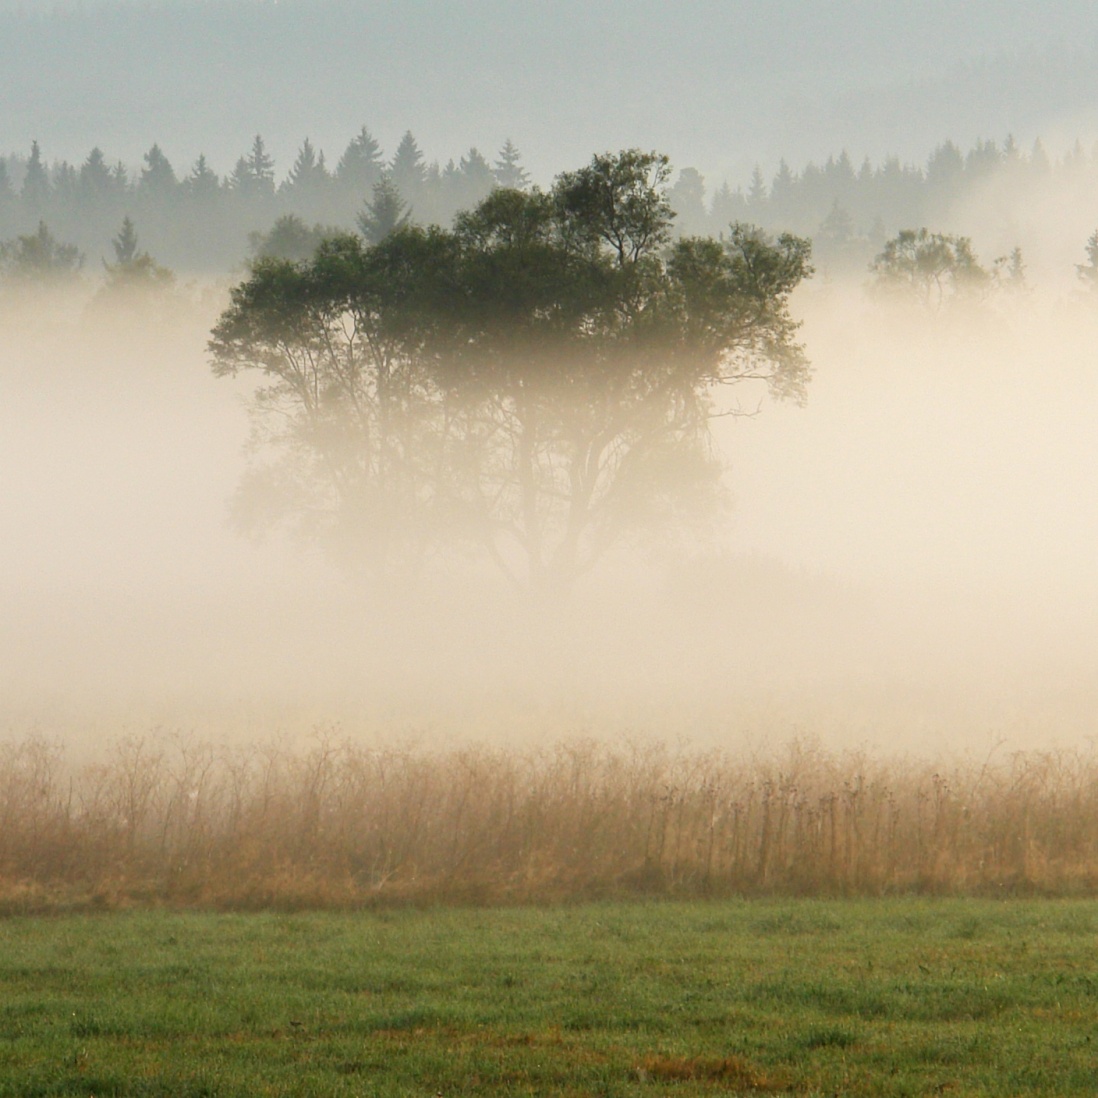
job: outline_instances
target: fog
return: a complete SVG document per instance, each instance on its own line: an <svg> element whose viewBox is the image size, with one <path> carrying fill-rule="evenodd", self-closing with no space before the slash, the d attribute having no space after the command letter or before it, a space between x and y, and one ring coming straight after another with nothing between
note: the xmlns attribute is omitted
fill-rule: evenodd
<svg viewBox="0 0 1098 1098"><path fill-rule="evenodd" d="M212 377L204 344L225 297L224 287L190 288L163 315L107 312L85 293L8 303L0 359L0 497L4 534L0 547L0 731L17 736L34 730L88 747L123 732L161 727L244 741L334 726L348 734L527 743L568 735L639 735L753 747L802 735L833 745L928 751L1087 742L1098 706L1095 545L1098 382L1092 365L1098 314L1066 285L968 315L926 317L872 302L861 284L816 279L794 296L815 373L806 408L777 404L747 390L737 396L756 415L721 420L716 428L732 502L721 521L664 545L649 544L608 557L562 609L535 612L489 570L460 555L434 561L417 587L396 595L335 568L317 548L277 538L255 545L229 528L228 503L245 465L247 384Z"/></svg>
<svg viewBox="0 0 1098 1098"><path fill-rule="evenodd" d="M8 85L0 144L12 188L0 187L4 240L32 231L40 219L87 256L78 288L40 294L0 287L0 737L37 731L89 749L121 733L163 728L240 741L336 728L350 735L532 743L571 735L644 736L753 747L804 736L831 745L925 752L1090 743L1098 702L1096 423L1098 307L1083 297L1074 269L1098 220L1093 198L1098 156L1088 152L1098 135L1093 96L1098 10L1084 3L916 3L900 12L852 0L825 3L695 2L675 11L654 3L462 4L155 2L0 0L0 62ZM658 148L704 174L710 233L723 180L737 216L822 237L829 208L851 214L851 231L792 300L814 373L806 407L777 403L747 386L733 395L746 413L713 425L730 503L710 524L614 550L561 607L535 610L486 564L460 551L433 558L416 585L395 591L338 566L319 547L279 536L251 542L230 523L230 502L247 466L249 381L213 378L205 346L249 245L284 213L349 229L369 192L332 169L364 122L379 139L378 176L408 131L424 142L427 169L460 192L460 171L438 165L513 138L535 183L605 148ZM972 237L984 262L1022 246L1032 290L937 315L892 308L866 294L866 259L911 216ZM110 234L133 212L142 244L185 283L156 303L117 309L95 295ZM261 132L277 165L259 198L229 179L233 163ZM752 196L747 182L758 163L772 179L781 157L798 173L796 203ZM316 193L286 176L306 134L329 157ZM957 174L946 179L884 158L925 163L947 139L959 143ZM39 198L24 185L31 141L39 141L50 184ZM95 146L114 191L82 190ZM171 155L163 194L150 185L154 141ZM187 169L203 153L214 166L205 200ZM434 217L424 188L409 199L416 217ZM994 137L995 169L982 167L980 143Z"/></svg>

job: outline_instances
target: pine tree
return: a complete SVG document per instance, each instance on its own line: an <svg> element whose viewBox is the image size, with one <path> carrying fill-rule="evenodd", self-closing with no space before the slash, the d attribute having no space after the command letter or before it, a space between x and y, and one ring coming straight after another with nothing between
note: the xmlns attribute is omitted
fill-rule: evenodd
<svg viewBox="0 0 1098 1098"><path fill-rule="evenodd" d="M756 165L753 172L747 195L747 203L753 214L757 214L768 201L768 191L760 167Z"/></svg>
<svg viewBox="0 0 1098 1098"><path fill-rule="evenodd" d="M705 180L695 168L688 167L681 170L675 183L668 191L668 199L676 216L675 225L677 232L684 236L704 234L708 217L705 205Z"/></svg>
<svg viewBox="0 0 1098 1098"><path fill-rule="evenodd" d="M318 190L330 179L325 163L323 151L318 155L309 138L306 137L288 174L284 187L288 189L305 190Z"/></svg>
<svg viewBox="0 0 1098 1098"><path fill-rule="evenodd" d="M159 264L146 252L139 250L137 233L132 219L127 215L123 220L119 233L113 238L112 243L116 261L112 264L104 262L106 273L106 290L111 291L165 289L174 282L173 272Z"/></svg>
<svg viewBox="0 0 1098 1098"><path fill-rule="evenodd" d="M137 187L140 194L159 200L163 200L173 196L179 183L171 164L158 145L154 144L144 155L145 164L137 183Z"/></svg>
<svg viewBox="0 0 1098 1098"><path fill-rule="evenodd" d="M123 221L120 231L112 242L117 264L123 266L132 263L137 254L137 248L138 240L134 224L130 217L126 216Z"/></svg>
<svg viewBox="0 0 1098 1098"><path fill-rule="evenodd" d="M373 187L371 200L357 219L358 226L364 239L371 245L378 244L392 233L407 223L410 217L410 211L402 200L399 192L389 175L384 175Z"/></svg>
<svg viewBox="0 0 1098 1098"><path fill-rule="evenodd" d="M509 137L501 149L493 170L496 185L502 188L525 190L530 186L530 176L521 165L519 151Z"/></svg>
<svg viewBox="0 0 1098 1098"><path fill-rule="evenodd" d="M228 187L235 194L246 196L252 192L253 188L251 169L246 156L240 156L236 162L233 169L228 178Z"/></svg>
<svg viewBox="0 0 1098 1098"><path fill-rule="evenodd" d="M312 259L323 241L334 234L333 230L318 224L310 228L300 216L291 213L279 217L268 233L251 232L248 237L253 260L272 258L288 260L292 262L306 262Z"/></svg>
<svg viewBox="0 0 1098 1098"><path fill-rule="evenodd" d="M256 134L250 153L238 159L231 178L232 188L244 197L269 197L274 194L275 184L274 162L272 157L268 154L261 136Z"/></svg>
<svg viewBox="0 0 1098 1098"><path fill-rule="evenodd" d="M743 219L747 213L746 200L741 190L733 191L725 179L712 199L709 216L712 231L718 234L724 233L729 229L730 225Z"/></svg>
<svg viewBox="0 0 1098 1098"><path fill-rule="evenodd" d="M92 149L79 171L79 189L82 202L90 206L98 205L106 201L114 189L111 172L98 145Z"/></svg>
<svg viewBox="0 0 1098 1098"><path fill-rule="evenodd" d="M412 133L408 130L402 138L391 163L389 173L393 184L402 196L407 196L413 203L421 194L425 183L426 171L424 164L424 158Z"/></svg>
<svg viewBox="0 0 1098 1098"><path fill-rule="evenodd" d="M270 186L273 190L274 178L274 160L267 152L262 137L257 134L254 140L248 161L250 170L254 180L259 184Z"/></svg>
<svg viewBox="0 0 1098 1098"><path fill-rule="evenodd" d="M457 210L469 209L478 204L496 187L496 181L492 169L481 153L474 146L461 160L456 173L456 188L452 193L453 203Z"/></svg>
<svg viewBox="0 0 1098 1098"><path fill-rule="evenodd" d="M1049 158L1041 141L1038 137L1034 143L1029 159L1029 166L1032 174L1042 176L1047 175L1050 169Z"/></svg>
<svg viewBox="0 0 1098 1098"><path fill-rule="evenodd" d="M926 175L927 182L931 189L949 194L954 192L963 174L965 165L963 156L959 148L950 140L935 149L927 162Z"/></svg>
<svg viewBox="0 0 1098 1098"><path fill-rule="evenodd" d="M126 194L130 188L128 172L126 167L119 159L110 171L112 191L119 196Z"/></svg>
<svg viewBox="0 0 1098 1098"><path fill-rule="evenodd" d="M32 143L30 156L26 164L20 196L24 204L32 211L40 209L48 199L50 190L48 175L42 160L38 143L35 139Z"/></svg>
<svg viewBox="0 0 1098 1098"><path fill-rule="evenodd" d="M206 158L203 153L197 159L190 173L184 181L182 185L184 192L191 200L201 203L213 203L220 193L221 186L217 175L209 168Z"/></svg>
<svg viewBox="0 0 1098 1098"><path fill-rule="evenodd" d="M64 160L54 165L51 175L51 187L55 206L59 206L63 209L72 209L76 204L78 196L78 178L76 170L69 162Z"/></svg>
<svg viewBox="0 0 1098 1098"><path fill-rule="evenodd" d="M380 146L364 125L358 134L353 138L344 152L336 168L335 177L340 186L346 191L357 194L369 193L382 176L384 165Z"/></svg>
<svg viewBox="0 0 1098 1098"><path fill-rule="evenodd" d="M965 158L965 176L969 182L982 179L994 173L1001 165L1003 156L995 140L977 141Z"/></svg>
<svg viewBox="0 0 1098 1098"><path fill-rule="evenodd" d="M866 263L866 241L858 239L854 220L847 208L836 197L829 213L820 225L813 239L813 257L818 257L821 267L831 273L863 271Z"/></svg>
<svg viewBox="0 0 1098 1098"><path fill-rule="evenodd" d="M786 218L790 215L793 205L796 180L786 161L783 157L779 163L779 167L771 185L770 197L777 217Z"/></svg>

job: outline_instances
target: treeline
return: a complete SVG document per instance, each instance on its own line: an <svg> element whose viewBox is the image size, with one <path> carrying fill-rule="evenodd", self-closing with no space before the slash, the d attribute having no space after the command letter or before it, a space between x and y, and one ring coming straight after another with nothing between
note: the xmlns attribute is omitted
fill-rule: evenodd
<svg viewBox="0 0 1098 1098"><path fill-rule="evenodd" d="M52 236L91 258L92 265L111 250L109 244L126 216L136 224L143 246L169 267L185 271L227 271L239 266L254 249L248 235L266 233L279 218L288 215L331 231L353 229L383 179L399 194L402 206L419 224L449 224L457 212L475 205L496 187L524 187L530 182L516 147L507 140L492 163L473 147L456 163L428 162L412 134L407 132L390 158L374 138L364 126L333 164L306 138L288 171L280 180L274 160L260 135L227 176L218 175L202 155L189 168L179 172L159 145L152 145L138 170L109 158L96 146L79 166L62 160L50 163L36 141L27 155L0 156L0 240L33 235L44 224Z"/></svg>
<svg viewBox="0 0 1098 1098"><path fill-rule="evenodd" d="M1016 191L1026 186L1084 182L1098 190L1098 145L1089 155L1079 142L1063 157L1053 162L1039 140L1026 152L1010 136L1003 142L981 141L965 151L950 140L938 146L923 166L903 162L893 155L876 165L866 159L857 168L845 151L821 165L810 163L798 174L782 160L775 175L768 180L757 166L746 190L722 184L707 205L704 200L704 180L689 168L681 172L672 199L684 232L717 231L732 220L746 220L768 229L780 228L813 238L815 259L823 268L864 270L867 263L898 230L921 227L948 228L958 205L987 188Z"/></svg>
<svg viewBox="0 0 1098 1098"><path fill-rule="evenodd" d="M508 140L491 161L473 147L455 163L430 160L409 131L390 156L364 126L333 163L306 138L289 168L282 174L259 135L227 175L218 174L203 156L181 171L155 143L136 170L109 158L96 146L79 165L54 160L34 142L29 153L0 157L0 241L34 235L43 223L55 239L75 248L95 268L126 217L133 219L144 248L168 267L185 272L228 271L239 267L280 219L291 216L315 234L356 229L384 183L388 200L414 223L448 226L459 211L472 208L497 186L525 188L531 183L517 148ZM981 141L966 151L949 141L939 146L924 165L905 164L895 157L856 166L846 153L795 172L783 161L770 180L758 168L746 189L723 183L713 192L697 169L683 168L669 191L678 233L719 236L732 222L748 222L772 231L789 231L812 239L817 267L835 273L861 271L897 230L916 227L951 228L951 211L982 188L1069 184L1098 191L1098 150L1088 154L1080 145L1053 162L1038 141L1028 152L1009 139Z"/></svg>
<svg viewBox="0 0 1098 1098"><path fill-rule="evenodd" d="M38 738L0 745L0 907L8 912L142 904L238 908L350 907L392 903L542 902L608 896L975 894L1093 895L1098 887L1098 760L1091 754L1019 753L982 763L890 762L796 744L770 759L647 745L568 742L541 749L367 747L320 735L309 749L220 747L186 738L135 737L118 741L97 762L70 766L60 748Z"/></svg>

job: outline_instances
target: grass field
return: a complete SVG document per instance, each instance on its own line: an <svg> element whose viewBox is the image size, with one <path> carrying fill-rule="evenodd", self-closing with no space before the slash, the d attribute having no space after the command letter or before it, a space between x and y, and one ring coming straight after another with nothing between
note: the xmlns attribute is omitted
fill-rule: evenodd
<svg viewBox="0 0 1098 1098"><path fill-rule="evenodd" d="M1079 901L912 900L664 902L499 909L409 909L350 914L191 914L154 911L0 921L0 1095L488 1095L627 1095L743 1093L926 1095L1094 1094L1098 1076L1098 903Z"/></svg>

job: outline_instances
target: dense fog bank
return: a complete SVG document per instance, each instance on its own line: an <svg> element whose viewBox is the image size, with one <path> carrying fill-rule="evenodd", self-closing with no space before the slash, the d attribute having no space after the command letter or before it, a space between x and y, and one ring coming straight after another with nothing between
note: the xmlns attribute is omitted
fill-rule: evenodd
<svg viewBox="0 0 1098 1098"><path fill-rule="evenodd" d="M461 553L434 560L416 586L383 591L335 568L316 547L241 539L227 524L227 503L244 467L245 386L211 377L203 347L224 296L196 292L150 324L142 311L109 315L84 300L42 300L6 313L0 359L0 505L5 533L0 549L0 731L17 736L33 730L91 746L114 734L160 726L243 740L337 724L348 734L409 734L437 743L472 738L528 743L578 732L649 735L751 746L806 733L833 745L865 744L920 750L1083 741L1093 734L1096 582L1092 567L1098 512L1094 491L1097 315L1088 301L1033 295L1005 310L928 317L887 308L853 285L815 283L794 299L815 373L806 408L761 403L757 416L722 420L717 428L732 503L718 523L678 534L675 547L642 545L607 558L563 608L532 610L487 569Z"/></svg>

